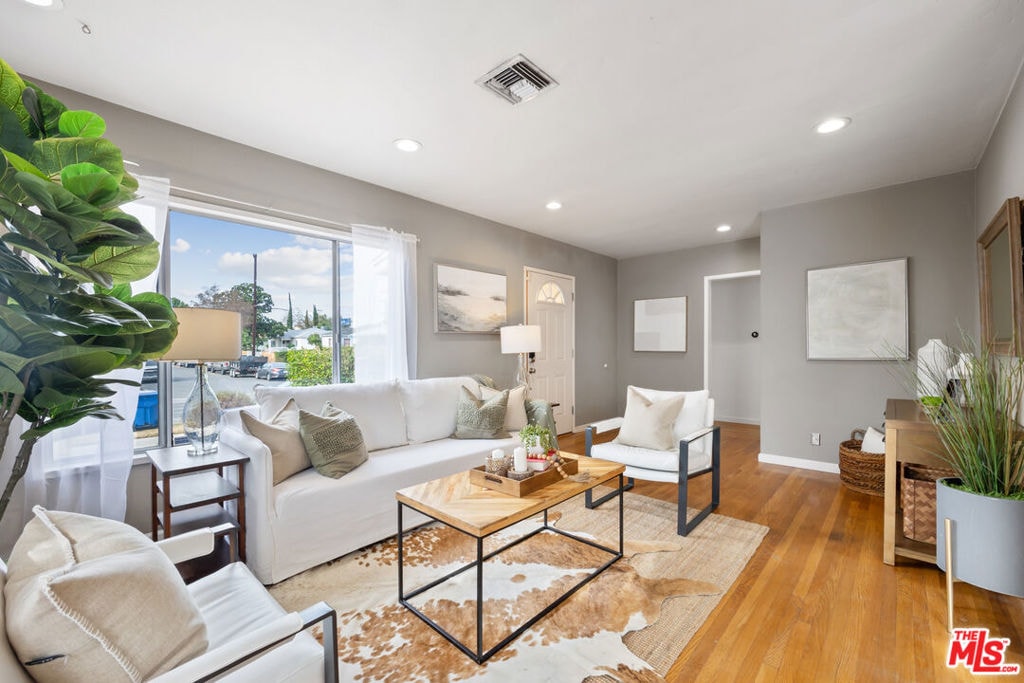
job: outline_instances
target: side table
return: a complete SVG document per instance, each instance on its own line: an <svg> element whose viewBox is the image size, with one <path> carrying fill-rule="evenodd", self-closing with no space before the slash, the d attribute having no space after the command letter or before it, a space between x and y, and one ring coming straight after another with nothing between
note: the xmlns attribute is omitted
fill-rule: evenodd
<svg viewBox="0 0 1024 683"><path fill-rule="evenodd" d="M187 446L148 450L147 456L151 464L152 539L157 540L160 528L165 538L198 528L212 527L227 523L237 530L237 547L232 549L240 560L245 561L245 511L244 466L250 458L221 443L217 452L207 455L187 455ZM237 486L224 476L226 467L236 466ZM232 515L225 507L227 501L236 501L237 516Z"/></svg>

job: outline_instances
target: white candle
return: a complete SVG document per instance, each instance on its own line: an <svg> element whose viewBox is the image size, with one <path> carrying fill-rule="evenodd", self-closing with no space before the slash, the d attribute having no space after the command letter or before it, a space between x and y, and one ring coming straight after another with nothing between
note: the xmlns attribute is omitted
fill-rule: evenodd
<svg viewBox="0 0 1024 683"><path fill-rule="evenodd" d="M513 452L513 458L514 462L513 465L516 472L527 472L527 453L525 447L516 447Z"/></svg>
<svg viewBox="0 0 1024 683"><path fill-rule="evenodd" d="M494 449L491 453L491 457L495 459L499 459L504 457L504 453L502 449Z"/></svg>

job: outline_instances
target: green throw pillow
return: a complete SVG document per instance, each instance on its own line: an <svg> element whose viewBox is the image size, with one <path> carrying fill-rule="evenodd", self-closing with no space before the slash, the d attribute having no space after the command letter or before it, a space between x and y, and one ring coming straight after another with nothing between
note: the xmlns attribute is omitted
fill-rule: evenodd
<svg viewBox="0 0 1024 683"><path fill-rule="evenodd" d="M368 454L361 431L354 417L346 412L333 406L329 402L324 405L322 416L303 410L299 411L299 432L307 453L312 464L320 474L333 478L338 478L350 472L367 460Z"/></svg>
<svg viewBox="0 0 1024 683"><path fill-rule="evenodd" d="M486 401L477 398L463 385L457 409L457 423L454 438L465 439L490 439L499 438L505 434L504 428L509 392L502 391Z"/></svg>

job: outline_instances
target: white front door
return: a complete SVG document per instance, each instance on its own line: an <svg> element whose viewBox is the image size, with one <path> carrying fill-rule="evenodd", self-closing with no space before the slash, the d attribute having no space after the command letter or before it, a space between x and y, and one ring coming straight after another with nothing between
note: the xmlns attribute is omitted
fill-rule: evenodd
<svg viewBox="0 0 1024 683"><path fill-rule="evenodd" d="M575 428L574 417L575 390L574 385L574 277L526 267L524 271L526 324L539 325L542 331L542 350L536 354L531 365L532 372L530 378L531 388L530 395L556 404L553 409L558 434L570 432Z"/></svg>

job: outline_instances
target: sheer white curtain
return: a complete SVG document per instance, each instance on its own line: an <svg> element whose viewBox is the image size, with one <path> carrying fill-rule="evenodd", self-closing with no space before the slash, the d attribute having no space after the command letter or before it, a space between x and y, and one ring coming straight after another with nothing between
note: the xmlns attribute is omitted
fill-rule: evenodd
<svg viewBox="0 0 1024 683"><path fill-rule="evenodd" d="M134 455L134 437L133 426L140 388L114 385L118 393L110 400L124 420L105 420L89 418L49 434L37 443L24 479L24 493L23 522L27 521L33 505L40 504L48 508L77 512L124 521L127 504L127 483ZM169 192L169 180L157 178L139 177L139 199L122 207L150 230L161 246L167 219ZM154 291L159 267L151 276L132 284L133 292ZM108 376L140 381L141 369L115 371Z"/></svg>
<svg viewBox="0 0 1024 683"><path fill-rule="evenodd" d="M352 228L353 242L353 318L354 371L356 382L366 382L393 379L406 379L416 376L416 340L417 318L416 279L416 236L381 227L354 224Z"/></svg>

